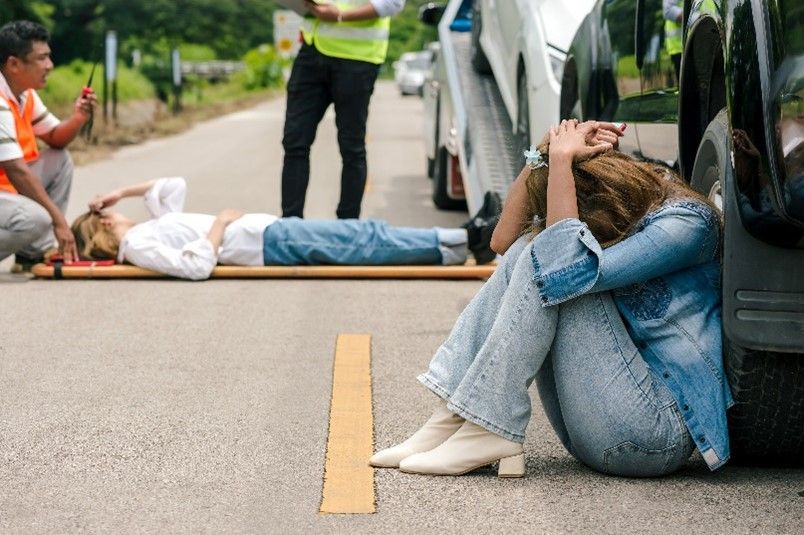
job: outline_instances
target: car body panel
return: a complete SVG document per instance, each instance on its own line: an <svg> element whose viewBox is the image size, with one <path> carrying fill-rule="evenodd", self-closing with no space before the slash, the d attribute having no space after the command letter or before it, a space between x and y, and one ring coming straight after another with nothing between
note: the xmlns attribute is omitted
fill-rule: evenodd
<svg viewBox="0 0 804 535"><path fill-rule="evenodd" d="M519 77L525 75L529 98L528 109L531 141L539 139L548 128L559 120L560 81L551 63L551 55L562 64L574 33L588 11L594 4L594 0L581 0L570 2L558 0L475 0L480 2L481 14L484 21L480 38L480 43L487 57L514 131L517 127L518 101L517 93Z"/></svg>

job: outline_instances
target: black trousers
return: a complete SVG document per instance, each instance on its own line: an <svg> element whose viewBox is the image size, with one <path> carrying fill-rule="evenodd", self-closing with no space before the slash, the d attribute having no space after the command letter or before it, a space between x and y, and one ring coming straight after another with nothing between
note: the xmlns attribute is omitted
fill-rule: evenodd
<svg viewBox="0 0 804 535"><path fill-rule="evenodd" d="M369 104L379 69L379 65L361 61L341 59L325 56L312 46L304 44L294 62L287 89L288 95L283 139L284 159L282 178L282 205L283 217L302 217L309 178L309 162L310 148L315 138L318 125L329 105L334 104L336 117L337 137L342 161L341 192L336 214L341 219L359 217L367 174L365 139Z"/></svg>

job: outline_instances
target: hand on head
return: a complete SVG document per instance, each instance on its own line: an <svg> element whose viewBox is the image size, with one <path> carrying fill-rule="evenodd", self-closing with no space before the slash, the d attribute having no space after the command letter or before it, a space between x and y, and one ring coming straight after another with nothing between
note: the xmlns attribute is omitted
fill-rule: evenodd
<svg viewBox="0 0 804 535"><path fill-rule="evenodd" d="M98 194L88 203L89 211L95 213L100 213L102 209L110 207L116 204L122 197L120 193L115 191L104 194Z"/></svg>
<svg viewBox="0 0 804 535"><path fill-rule="evenodd" d="M588 121L580 124L576 119L564 120L558 125L549 130L549 151L550 159L557 158L569 159L574 162L578 162L591 158L614 148L618 136L623 134L613 124L594 121Z"/></svg>

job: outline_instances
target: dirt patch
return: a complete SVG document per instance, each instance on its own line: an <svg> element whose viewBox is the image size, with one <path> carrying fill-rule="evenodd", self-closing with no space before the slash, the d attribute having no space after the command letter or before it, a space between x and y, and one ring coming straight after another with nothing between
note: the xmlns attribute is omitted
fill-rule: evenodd
<svg viewBox="0 0 804 535"><path fill-rule="evenodd" d="M110 118L104 122L102 109L98 109L90 140L81 137L70 143L70 152L77 166L107 157L119 147L140 143L147 140L181 132L201 121L254 106L261 102L276 98L284 93L279 90L272 90L249 95L238 99L206 104L185 106L181 113L175 114L159 100L149 100L129 102L118 106L116 122Z"/></svg>

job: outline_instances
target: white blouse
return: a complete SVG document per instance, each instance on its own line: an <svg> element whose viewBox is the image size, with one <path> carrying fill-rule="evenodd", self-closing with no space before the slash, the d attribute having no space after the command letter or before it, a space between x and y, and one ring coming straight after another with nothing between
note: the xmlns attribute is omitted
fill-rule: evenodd
<svg viewBox="0 0 804 535"><path fill-rule="evenodd" d="M214 253L213 247L207 236L215 220L215 216L182 212L186 196L186 181L182 178L160 178L144 195L145 206L151 216L149 221L135 225L125 233L119 247L118 262L128 261L132 264L164 273L175 277L199 280L208 278L216 264L251 266L263 266L263 235L265 228L277 220L276 216L265 214L246 214L226 227L218 254Z"/></svg>

